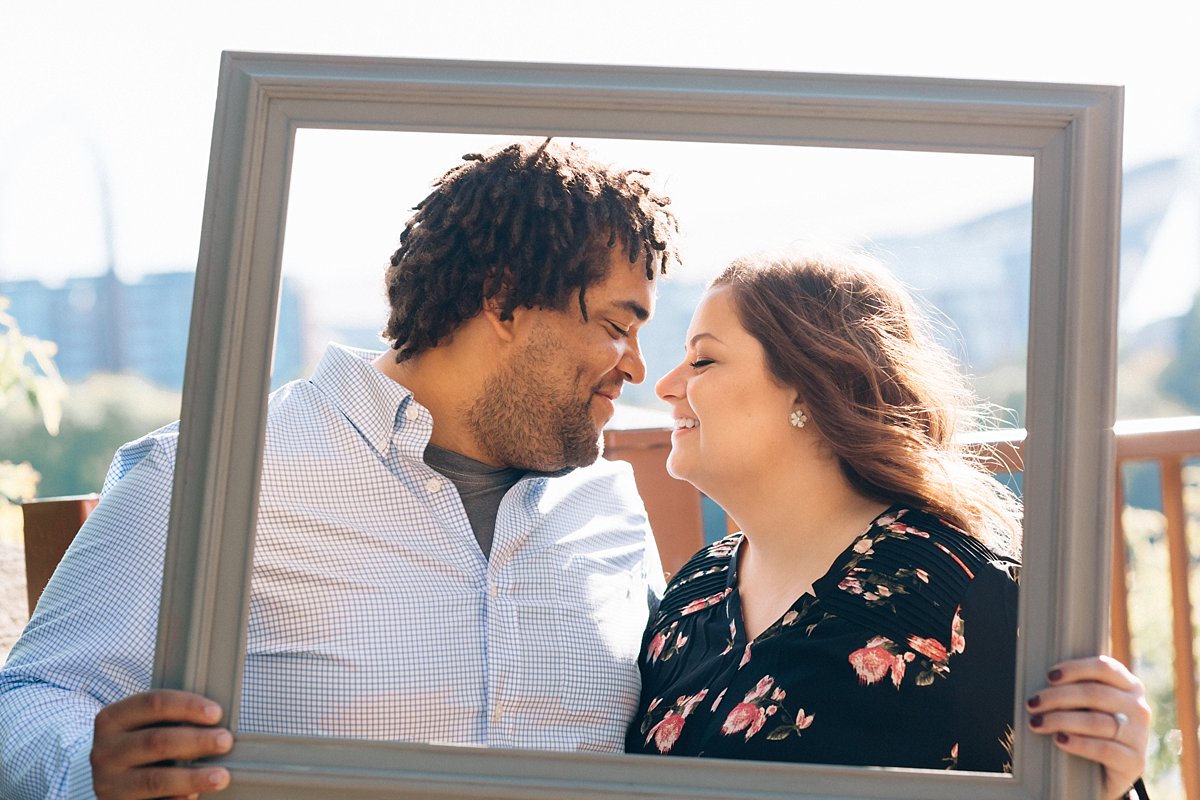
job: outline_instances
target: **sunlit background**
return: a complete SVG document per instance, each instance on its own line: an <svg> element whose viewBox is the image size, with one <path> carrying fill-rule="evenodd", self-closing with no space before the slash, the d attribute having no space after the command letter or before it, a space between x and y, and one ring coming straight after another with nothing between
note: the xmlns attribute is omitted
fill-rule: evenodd
<svg viewBox="0 0 1200 800"><path fill-rule="evenodd" d="M1200 60L1188 4L1155 0L1104 11L1094 3L909 3L511 2L310 2L79 2L8 3L0 13L0 292L23 333L58 343L57 364L67 381L60 435L53 437L20 397L1 398L0 460L33 465L0 480L8 498L96 491L114 447L178 415L191 286L199 240L220 51L245 50L462 59L631 64L1109 84L1126 86L1118 417L1135 418L1200 414ZM1021 423L1032 165L1022 158L605 140L587 142L604 160L651 168L677 208L685 229L685 268L663 286L658 317L646 333L651 378L672 366L693 303L706 279L736 254L813 239L857 244L875 253L944 314L945 335L988 400L1012 410L1009 424ZM371 345L385 315L379 277L411 208L462 154L496 141L490 137L305 131L298 138L288 217L276 382L304 375L329 339ZM1139 672L1147 678L1158 709L1151 773L1155 798L1183 798L1167 664L1149 657L1170 634L1163 597L1153 589L1162 549L1155 474L1129 474L1126 499L1144 507L1129 516L1132 561L1148 570L1130 584ZM648 386L627 393L626 424L654 422L655 401ZM19 562L19 537L0 531L7 566ZM0 610L23 622L24 602L8 603L8 584ZM12 644L0 631L0 658Z"/></svg>

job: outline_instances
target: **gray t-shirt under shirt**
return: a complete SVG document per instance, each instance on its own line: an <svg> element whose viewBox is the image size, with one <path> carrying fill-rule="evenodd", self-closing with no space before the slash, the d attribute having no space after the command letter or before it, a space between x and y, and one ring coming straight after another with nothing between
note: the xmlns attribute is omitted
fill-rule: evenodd
<svg viewBox="0 0 1200 800"><path fill-rule="evenodd" d="M526 474L526 470L510 467L494 467L429 443L424 454L425 460L428 465L451 481L457 488L473 531L485 558L490 556L499 504L509 489Z"/></svg>

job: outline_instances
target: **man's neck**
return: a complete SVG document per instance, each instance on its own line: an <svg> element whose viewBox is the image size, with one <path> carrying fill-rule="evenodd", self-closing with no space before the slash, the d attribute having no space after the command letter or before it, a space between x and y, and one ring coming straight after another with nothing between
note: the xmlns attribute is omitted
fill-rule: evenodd
<svg viewBox="0 0 1200 800"><path fill-rule="evenodd" d="M434 420L430 443L443 449L489 465L498 466L479 446L466 423L466 411L472 398L478 395L480 371L460 361L447 347L436 347L403 362L396 363L394 351L387 351L372 363L381 372L411 391L415 400L429 411Z"/></svg>

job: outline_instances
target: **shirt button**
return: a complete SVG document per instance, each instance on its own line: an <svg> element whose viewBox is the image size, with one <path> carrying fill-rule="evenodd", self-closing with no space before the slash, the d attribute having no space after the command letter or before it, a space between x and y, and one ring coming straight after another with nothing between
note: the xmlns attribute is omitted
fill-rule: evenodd
<svg viewBox="0 0 1200 800"><path fill-rule="evenodd" d="M502 720L506 710L504 705L501 703L497 703L494 707L492 715L492 722L499 722Z"/></svg>
<svg viewBox="0 0 1200 800"><path fill-rule="evenodd" d="M440 479L435 477L428 479L425 485L427 492L434 494L439 492L443 488L444 482Z"/></svg>
<svg viewBox="0 0 1200 800"><path fill-rule="evenodd" d="M416 421L419 415L419 411L415 403L410 401L409 405L406 408L404 413L405 417L408 421Z"/></svg>
<svg viewBox="0 0 1200 800"><path fill-rule="evenodd" d="M495 584L491 584L488 588L488 592L491 597L494 598L498 596L499 592L498 588Z"/></svg>

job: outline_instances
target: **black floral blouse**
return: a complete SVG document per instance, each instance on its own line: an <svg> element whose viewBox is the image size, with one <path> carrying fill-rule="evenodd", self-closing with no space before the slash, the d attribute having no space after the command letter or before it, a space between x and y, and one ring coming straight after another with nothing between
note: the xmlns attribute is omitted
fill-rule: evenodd
<svg viewBox="0 0 1200 800"><path fill-rule="evenodd" d="M641 658L642 694L638 712L627 733L628 752L799 762L1010 772L1017 602L1017 563L1000 557L950 524L921 511L893 506L837 558L830 570L774 624L749 643L743 630L736 571L740 532L699 551L674 577L644 638Z"/></svg>

